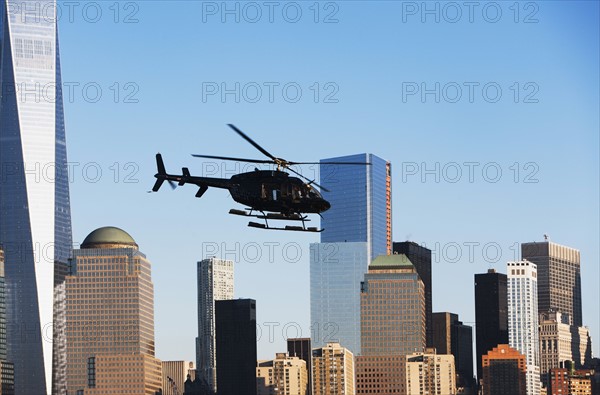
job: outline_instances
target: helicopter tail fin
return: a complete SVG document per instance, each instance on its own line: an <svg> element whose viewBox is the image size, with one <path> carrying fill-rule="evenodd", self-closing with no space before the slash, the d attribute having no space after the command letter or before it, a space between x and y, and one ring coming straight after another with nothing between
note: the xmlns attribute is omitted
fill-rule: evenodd
<svg viewBox="0 0 600 395"><path fill-rule="evenodd" d="M165 176L167 175L166 171L162 157L160 153L157 153L156 156L157 168L158 172L155 176L157 179L152 189L153 192L157 192L160 188L165 180L165 178L160 176Z"/></svg>

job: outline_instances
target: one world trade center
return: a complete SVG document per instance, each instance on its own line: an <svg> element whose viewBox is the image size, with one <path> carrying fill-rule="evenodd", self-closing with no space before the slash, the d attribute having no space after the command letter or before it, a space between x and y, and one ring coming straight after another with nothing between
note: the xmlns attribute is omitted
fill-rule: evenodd
<svg viewBox="0 0 600 395"><path fill-rule="evenodd" d="M57 29L57 10L55 0L0 0L0 82L1 89L0 112L0 242L5 253L6 304L6 334L7 360L14 365L15 394L22 395L65 394L65 314L64 281L71 249L71 224L67 164Z"/></svg>

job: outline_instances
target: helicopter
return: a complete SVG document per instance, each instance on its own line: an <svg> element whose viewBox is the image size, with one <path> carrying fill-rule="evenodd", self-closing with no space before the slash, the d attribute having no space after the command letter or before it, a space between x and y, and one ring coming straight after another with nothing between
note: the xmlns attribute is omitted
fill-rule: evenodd
<svg viewBox="0 0 600 395"><path fill-rule="evenodd" d="M259 164L276 164L276 170L260 170L256 168L252 171L233 175L230 179L192 176L188 168L184 167L181 175L168 174L160 153L156 153L157 171L155 175L156 181L151 192L158 192L165 180L174 188L188 184L192 184L200 187L194 197L201 198L209 187L229 190L233 200L248 207L244 210L230 209L229 214L251 217L263 220L265 223L249 222L248 226L254 228L276 230L314 232L321 232L325 230L314 227L307 227L305 223L310 221L308 214L320 214L332 207L315 187L328 192L330 191L290 167L294 165L316 164L337 165L371 165L365 162L295 162L276 157L267 151L238 128L232 124L227 125L269 159L251 159L208 155L192 154L192 157L235 161ZM282 227L268 225L270 220L281 220L301 222L302 226L287 225ZM289 174L293 172L296 176Z"/></svg>

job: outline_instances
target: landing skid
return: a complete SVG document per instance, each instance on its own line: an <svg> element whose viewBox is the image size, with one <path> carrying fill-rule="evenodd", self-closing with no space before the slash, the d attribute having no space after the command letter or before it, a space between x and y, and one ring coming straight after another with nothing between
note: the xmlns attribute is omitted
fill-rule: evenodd
<svg viewBox="0 0 600 395"><path fill-rule="evenodd" d="M320 229L316 227L306 227L305 223L310 221L307 216L296 213L292 214L272 213L267 213L261 212L261 214L253 214L253 209L248 209L249 211L234 209L230 209L229 214L251 217L264 220L264 224L255 222L249 222L248 226L253 228L273 230L295 231L319 233L325 229ZM277 220L298 221L302 221L302 226L295 226L287 225L284 227L273 227L268 225L268 220Z"/></svg>

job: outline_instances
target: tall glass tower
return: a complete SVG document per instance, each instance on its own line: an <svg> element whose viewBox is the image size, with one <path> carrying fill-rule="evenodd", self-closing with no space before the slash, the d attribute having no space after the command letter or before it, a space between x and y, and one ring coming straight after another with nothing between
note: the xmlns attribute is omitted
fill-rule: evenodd
<svg viewBox="0 0 600 395"><path fill-rule="evenodd" d="M65 317L64 280L71 248L71 226L66 151L55 0L0 0L0 84L2 91L0 107L0 242L4 245L6 261L7 320L10 324L7 335L8 360L14 362L16 394L65 393Z"/></svg>
<svg viewBox="0 0 600 395"><path fill-rule="evenodd" d="M324 198L331 203L331 208L323 214L322 226L325 230L321 235L321 243L352 242L368 242L369 254L373 260L377 255L389 255L392 249L391 224L391 163L372 154L365 153L321 160L320 171L320 184L330 191L322 191ZM366 162L372 165L326 165L327 162Z"/></svg>

